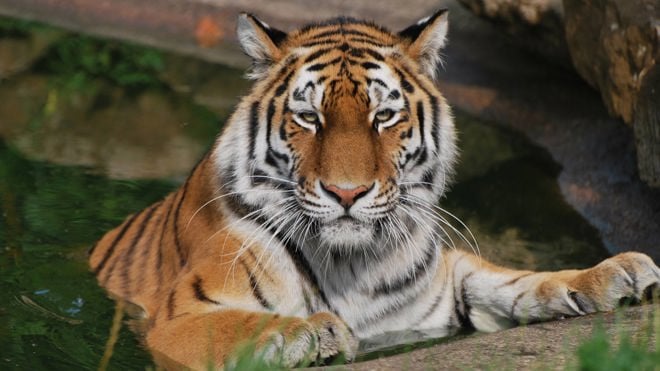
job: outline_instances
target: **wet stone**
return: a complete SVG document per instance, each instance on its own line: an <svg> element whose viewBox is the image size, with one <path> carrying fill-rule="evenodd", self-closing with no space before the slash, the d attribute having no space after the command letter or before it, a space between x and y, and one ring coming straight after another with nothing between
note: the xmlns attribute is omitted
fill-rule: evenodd
<svg viewBox="0 0 660 371"><path fill-rule="evenodd" d="M34 62L40 58L47 51L48 47L63 36L64 32L60 31L44 30L39 30L22 37L4 37L0 33L0 81L7 79L17 74L30 68Z"/></svg>

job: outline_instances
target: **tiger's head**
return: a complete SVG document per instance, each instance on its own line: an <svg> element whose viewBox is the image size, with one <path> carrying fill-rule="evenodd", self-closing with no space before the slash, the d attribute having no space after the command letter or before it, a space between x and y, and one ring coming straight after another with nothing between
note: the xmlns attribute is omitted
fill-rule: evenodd
<svg viewBox="0 0 660 371"><path fill-rule="evenodd" d="M433 208L444 191L456 156L455 135L450 109L434 82L447 32L447 11L442 10L395 34L371 23L348 18L339 18L301 28L288 34L273 28L251 15L244 14L239 17L237 30L241 46L254 62L248 77L256 81L250 94L243 99L220 138L214 152L224 192L231 195L228 207L243 218L252 218L295 243L312 239L315 245L328 250L348 251L361 250L368 246L406 243L415 230L426 229L428 234L437 229Z"/></svg>

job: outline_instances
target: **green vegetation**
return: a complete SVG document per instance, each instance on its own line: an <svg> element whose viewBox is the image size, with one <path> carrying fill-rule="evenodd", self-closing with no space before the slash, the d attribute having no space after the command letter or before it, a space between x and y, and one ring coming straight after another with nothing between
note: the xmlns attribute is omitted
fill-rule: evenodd
<svg viewBox="0 0 660 371"><path fill-rule="evenodd" d="M45 72L57 77L57 82L67 85L73 88L82 88L87 83L95 79L103 79L122 87L135 88L162 87L163 83L158 79L158 72L164 68L163 54L156 50L109 40L101 40L81 35L70 35L55 43L45 57L38 63L37 67Z"/></svg>
<svg viewBox="0 0 660 371"><path fill-rule="evenodd" d="M608 332L599 325L590 339L581 344L577 350L578 365L577 369L584 371L625 371L629 370L642 371L656 371L660 369L660 311L656 311L654 315L649 318L645 332L636 334L625 333L619 334ZM613 342L614 336L619 338L618 345ZM655 338L655 347L649 340Z"/></svg>
<svg viewBox="0 0 660 371"><path fill-rule="evenodd" d="M57 166L51 164L28 161L0 140L0 369L96 369L108 335L114 306L89 272L84 255L89 246L106 231L121 222L126 215L155 201L173 188L173 184L161 181L113 181L90 173L86 168ZM134 369L149 364L149 357L124 325L112 364L114 368Z"/></svg>
<svg viewBox="0 0 660 371"><path fill-rule="evenodd" d="M76 91L86 88L90 82L96 79L106 80L121 87L132 88L146 88L163 87L164 85L158 78L158 74L164 67L163 54L159 51L146 47L109 40L104 40L78 34L70 34L51 44L48 51L36 64L36 69L53 76L56 84L63 85ZM0 17L0 38L29 38L36 32L53 29L51 27L32 22L4 17Z"/></svg>
<svg viewBox="0 0 660 371"><path fill-rule="evenodd" d="M11 18L5 17L0 17L0 37L29 37L31 32L37 29L41 29L47 27L33 22Z"/></svg>

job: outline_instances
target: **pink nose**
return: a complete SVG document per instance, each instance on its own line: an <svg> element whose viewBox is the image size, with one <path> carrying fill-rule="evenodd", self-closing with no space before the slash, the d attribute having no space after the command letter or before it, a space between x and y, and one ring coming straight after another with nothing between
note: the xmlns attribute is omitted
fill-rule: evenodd
<svg viewBox="0 0 660 371"><path fill-rule="evenodd" d="M347 208L353 205L357 199L365 195L365 194L371 189L363 185L350 189L340 188L334 185L325 186L321 181L321 186L323 190L338 201L343 207Z"/></svg>

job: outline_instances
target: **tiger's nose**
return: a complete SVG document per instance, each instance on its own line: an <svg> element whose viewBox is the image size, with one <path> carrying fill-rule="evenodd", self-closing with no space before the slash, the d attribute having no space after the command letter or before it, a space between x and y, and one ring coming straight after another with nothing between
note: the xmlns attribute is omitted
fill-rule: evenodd
<svg viewBox="0 0 660 371"><path fill-rule="evenodd" d="M341 188L335 185L331 185L327 186L321 182L320 184L322 188L329 196L333 198L338 202L344 207L348 209L350 207L360 198L366 194L374 186L368 187L363 185L353 188Z"/></svg>

